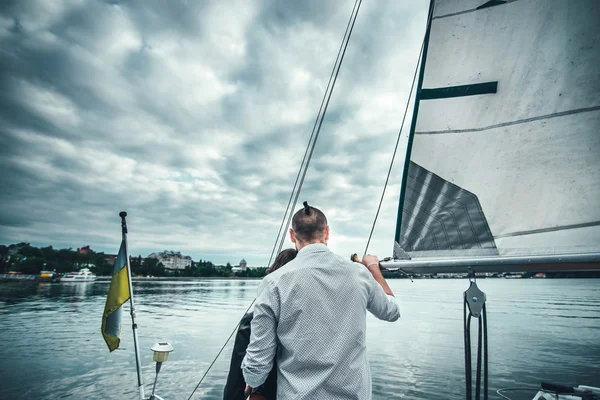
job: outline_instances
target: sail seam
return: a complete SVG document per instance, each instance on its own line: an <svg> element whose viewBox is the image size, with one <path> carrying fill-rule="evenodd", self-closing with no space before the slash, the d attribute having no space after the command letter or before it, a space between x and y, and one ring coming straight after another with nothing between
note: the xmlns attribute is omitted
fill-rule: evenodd
<svg viewBox="0 0 600 400"><path fill-rule="evenodd" d="M479 128L455 129L451 130L431 131L427 131L415 132L415 134L425 135L436 134L461 133L479 132L502 127L515 125L543 120L576 114L596 111L600 110L600 105L591 107L576 109L540 116L523 119L496 124L491 125Z"/></svg>
<svg viewBox="0 0 600 400"><path fill-rule="evenodd" d="M489 7L481 8L477 7L472 9L447 14L433 17L432 20L446 18L465 14L483 10L486 10L495 7ZM517 0L508 0L504 3L498 4L497 6L501 5L505 5L514 2L519 1Z"/></svg>
<svg viewBox="0 0 600 400"><path fill-rule="evenodd" d="M536 229L525 231L519 231L510 233L502 234L494 236L495 239L510 237L521 236L542 233L560 231L566 230L583 228L587 227L600 226L600 221L592 221L590 222L568 225L553 227Z"/></svg>

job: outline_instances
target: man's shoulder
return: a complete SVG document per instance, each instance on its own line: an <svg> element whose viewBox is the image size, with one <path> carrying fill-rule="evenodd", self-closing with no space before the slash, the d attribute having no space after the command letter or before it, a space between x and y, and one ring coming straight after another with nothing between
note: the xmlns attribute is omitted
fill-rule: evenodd
<svg viewBox="0 0 600 400"><path fill-rule="evenodd" d="M345 273L350 273L367 280L370 274L366 268L360 263L354 262L347 258L329 251L325 257L326 261L323 265L323 258L319 263L312 260L308 260L303 257L298 257L288 263L284 266L266 276L264 279L270 285L274 286L278 285L281 281L299 274L306 274L312 268L333 268L337 270L343 269Z"/></svg>
<svg viewBox="0 0 600 400"><path fill-rule="evenodd" d="M283 276L294 273L296 268L293 268L300 265L297 259L293 259L283 266L267 275L263 279L268 285L276 284Z"/></svg>

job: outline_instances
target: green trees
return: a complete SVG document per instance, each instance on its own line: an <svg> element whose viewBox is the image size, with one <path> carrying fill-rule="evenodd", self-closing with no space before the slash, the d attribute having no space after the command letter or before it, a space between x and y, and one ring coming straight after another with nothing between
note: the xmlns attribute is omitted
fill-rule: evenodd
<svg viewBox="0 0 600 400"><path fill-rule="evenodd" d="M104 275L112 273L112 267L105 259L104 253L98 253L91 251L81 253L70 248L57 250L51 246L39 248L32 246L28 243L20 243L0 248L0 260L4 261L4 265L0 265L4 272L13 271L28 274L38 274L43 270L55 271L58 273L64 273L77 270L83 267L89 267L95 273L99 275Z"/></svg>
<svg viewBox="0 0 600 400"><path fill-rule="evenodd" d="M37 274L42 270L44 266L44 262L42 258L36 257L24 257L19 260L19 272L26 274Z"/></svg>
<svg viewBox="0 0 600 400"><path fill-rule="evenodd" d="M265 276L266 271L267 267L260 267L256 268L249 268L244 271L239 271L241 272L236 273L236 276L243 277L260 278Z"/></svg>
<svg viewBox="0 0 600 400"><path fill-rule="evenodd" d="M95 266L90 268L96 275L103 276L110 276L113 272L114 266L106 260L106 255L101 252L99 253L94 253L93 260L91 263Z"/></svg>
<svg viewBox="0 0 600 400"><path fill-rule="evenodd" d="M226 266L219 266L216 268L215 275L212 276L221 277L227 277L231 276L232 272L232 267L230 263L228 262Z"/></svg>
<svg viewBox="0 0 600 400"><path fill-rule="evenodd" d="M143 265L143 260L140 254L138 257L130 257L130 260L131 272L133 276L139 275L143 275L143 269L142 271Z"/></svg>
<svg viewBox="0 0 600 400"><path fill-rule="evenodd" d="M38 274L43 270L55 271L60 274L78 270L84 267L89 267L97 276L112 276L116 255L108 255L102 252L96 252L87 247L75 250L71 248L65 249L56 249L51 246L38 248L24 242L8 246L0 244L0 273L6 273L12 271L28 274ZM207 260L201 260L194 262L184 270L166 270L163 264L156 258L144 258L139 255L130 258L132 276L153 276L158 277L165 276L198 277L239 277L258 278L264 276L266 268L249 268L244 271L232 272L233 266L229 262L224 265L216 265Z"/></svg>
<svg viewBox="0 0 600 400"><path fill-rule="evenodd" d="M40 249L29 245L26 245L19 249L19 255L20 253L23 257L30 258L43 258L43 255Z"/></svg>
<svg viewBox="0 0 600 400"><path fill-rule="evenodd" d="M0 273L4 273L7 272L8 266L8 247L4 245L0 245Z"/></svg>
<svg viewBox="0 0 600 400"><path fill-rule="evenodd" d="M200 260L199 262L193 263L190 269L190 276L197 277L208 277L215 276L216 272L216 269L212 262Z"/></svg>
<svg viewBox="0 0 600 400"><path fill-rule="evenodd" d="M146 258L141 261L140 275L145 276L165 276L165 270L163 264L159 262L159 260L155 258Z"/></svg>

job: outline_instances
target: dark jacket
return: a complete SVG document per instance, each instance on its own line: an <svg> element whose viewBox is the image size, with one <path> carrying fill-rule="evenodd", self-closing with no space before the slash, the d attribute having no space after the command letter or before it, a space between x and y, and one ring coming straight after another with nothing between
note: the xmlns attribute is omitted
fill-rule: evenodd
<svg viewBox="0 0 600 400"><path fill-rule="evenodd" d="M251 326L251 321L253 317L253 313L251 312L244 315L241 321L236 335L231 359L230 368L225 387L224 392L223 400L244 400L245 381L242 372L241 365L247 349L250 340ZM273 367L264 384L259 388L259 392L268 400L275 400L277 389L277 367L275 361Z"/></svg>

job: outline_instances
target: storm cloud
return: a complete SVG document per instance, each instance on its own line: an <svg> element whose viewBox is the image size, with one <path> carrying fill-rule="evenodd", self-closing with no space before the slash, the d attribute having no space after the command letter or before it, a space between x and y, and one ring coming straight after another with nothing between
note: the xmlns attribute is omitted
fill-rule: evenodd
<svg viewBox="0 0 600 400"><path fill-rule="evenodd" d="M95 250L116 253L120 239L119 210L129 212L130 248L134 255L169 249L219 263L245 258L250 265L264 265L268 260L354 1L334 1L60 1L5 1L0 9L0 214L0 244L28 241L37 246L78 247L90 244ZM300 199L324 210L332 228L331 248L342 255L363 251L377 207L405 107L423 35L428 2L366 2L362 5ZM383 256L391 254L403 157L398 156L370 251Z"/></svg>

